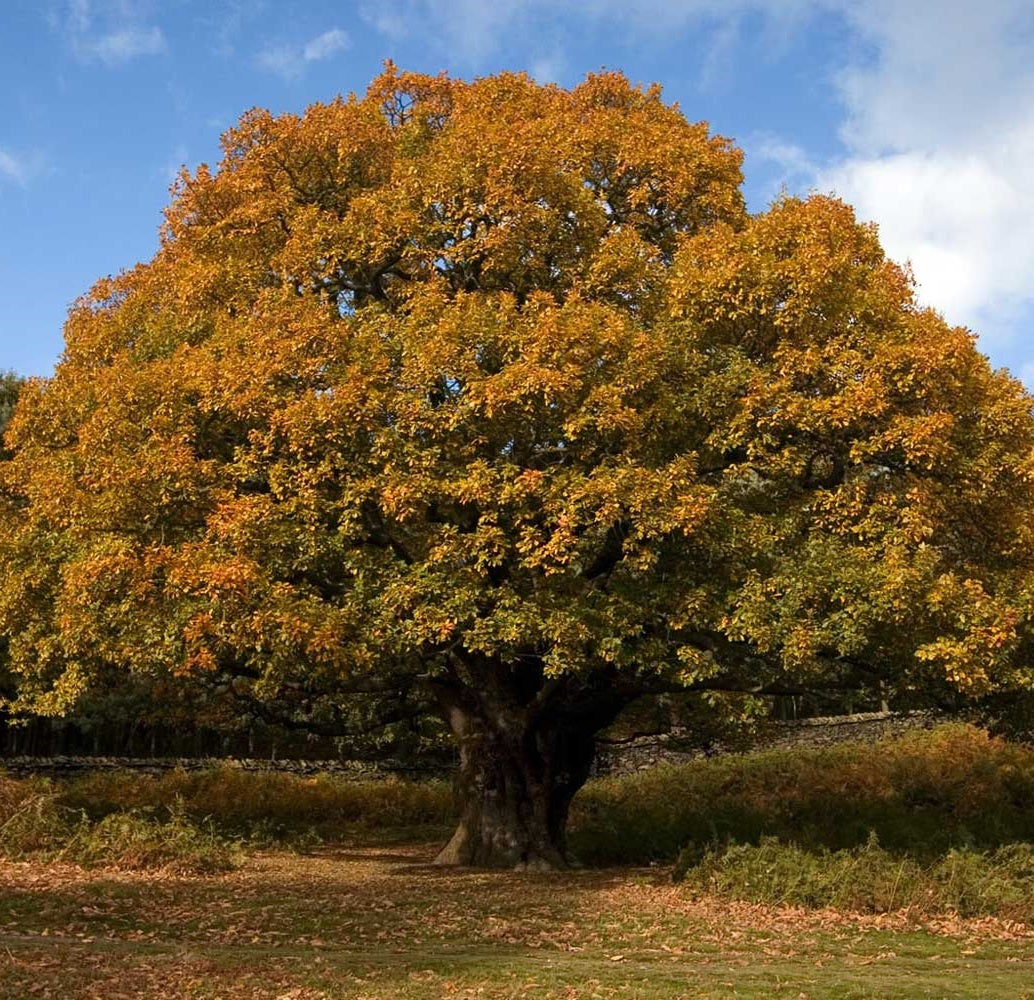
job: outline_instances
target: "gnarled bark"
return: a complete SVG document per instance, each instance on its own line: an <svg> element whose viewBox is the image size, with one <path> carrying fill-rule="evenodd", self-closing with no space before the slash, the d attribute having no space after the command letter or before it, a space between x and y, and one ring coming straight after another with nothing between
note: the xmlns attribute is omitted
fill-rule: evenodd
<svg viewBox="0 0 1034 1000"><path fill-rule="evenodd" d="M444 715L460 747L460 765L457 783L460 817L456 831L436 859L436 864L539 869L562 868L570 864L565 833L571 801L588 778L595 749L594 736L617 715L617 705L601 711L566 705L540 710L523 703L500 704L498 700L475 697L472 691L442 686L437 691Z"/></svg>

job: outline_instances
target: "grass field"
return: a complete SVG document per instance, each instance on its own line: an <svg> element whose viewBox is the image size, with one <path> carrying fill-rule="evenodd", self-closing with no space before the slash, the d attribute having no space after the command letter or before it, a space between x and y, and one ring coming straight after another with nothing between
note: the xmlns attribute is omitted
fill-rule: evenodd
<svg viewBox="0 0 1034 1000"><path fill-rule="evenodd" d="M279 851L253 855L227 875L186 876L140 871L86 870L59 863L0 861L0 996L7 998L277 998L283 1000L422 998L732 998L806 1000L833 998L1034 998L1034 930L1000 920L912 919L905 913L865 916L764 906L698 897L672 882L667 868L621 868L546 875L442 871L431 866L433 844L326 848L308 856Z"/></svg>
<svg viewBox="0 0 1034 1000"><path fill-rule="evenodd" d="M1034 1000L1034 748L1005 743L969 727L949 726L885 743L729 757L590 783L576 802L571 841L589 869L551 874L446 871L429 864L452 819L452 797L447 783L366 782L245 773L225 767L155 777L131 773L93 774L67 782L0 777L0 997L269 1000L579 998L802 1000L925 998Z"/></svg>

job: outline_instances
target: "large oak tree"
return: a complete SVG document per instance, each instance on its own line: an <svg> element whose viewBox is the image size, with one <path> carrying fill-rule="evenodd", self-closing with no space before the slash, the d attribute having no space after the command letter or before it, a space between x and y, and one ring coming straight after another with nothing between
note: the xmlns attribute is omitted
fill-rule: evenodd
<svg viewBox="0 0 1034 1000"><path fill-rule="evenodd" d="M316 105L300 116L251 111L225 137L222 164L180 177L155 259L97 285L69 314L66 352L53 378L27 388L8 437L17 454L3 468L6 513L0 609L25 710L60 713L113 672L166 673L332 722L375 697L393 719L433 704L460 744L461 821L442 862L563 865L567 807L589 772L595 734L645 691L775 692L821 687L973 695L1030 685L1032 401L1007 373L992 371L967 332L916 306L908 273L885 258L874 231L833 198L783 199L756 217L744 211L738 150L616 73L592 76L570 91L509 74L468 82L387 71L363 97Z"/></svg>

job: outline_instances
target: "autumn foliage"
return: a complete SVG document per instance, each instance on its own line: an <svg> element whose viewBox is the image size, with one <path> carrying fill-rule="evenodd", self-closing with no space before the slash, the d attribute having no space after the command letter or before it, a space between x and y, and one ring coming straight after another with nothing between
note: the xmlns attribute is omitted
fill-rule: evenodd
<svg viewBox="0 0 1034 1000"><path fill-rule="evenodd" d="M97 285L69 314L66 353L52 380L27 387L9 433L0 613L24 709L58 713L113 672L170 675L331 725L436 709L460 742L466 811L444 861L562 863L567 806L588 772L594 734L643 691L761 692L825 686L951 697L1030 685L1032 401L1008 374L991 370L968 333L915 304L908 273L884 257L875 232L835 198L783 199L756 217L744 211L738 150L616 73L592 76L570 91L506 74L469 83L387 69L362 99L340 99L297 116L251 111L224 138L224 161L179 179L155 259Z"/></svg>

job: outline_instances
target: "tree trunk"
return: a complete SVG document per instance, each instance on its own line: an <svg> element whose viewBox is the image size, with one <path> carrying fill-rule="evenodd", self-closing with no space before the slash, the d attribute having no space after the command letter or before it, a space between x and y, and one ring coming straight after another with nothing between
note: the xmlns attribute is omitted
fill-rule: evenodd
<svg viewBox="0 0 1034 1000"><path fill-rule="evenodd" d="M472 705L471 697L444 697L438 691L444 714L460 747L460 764L457 784L460 818L456 831L436 859L436 864L531 869L563 868L569 865L566 840L567 815L574 795L588 778L594 754L594 736L602 726L582 713L555 712L536 715L519 706L488 711L483 704Z"/></svg>

